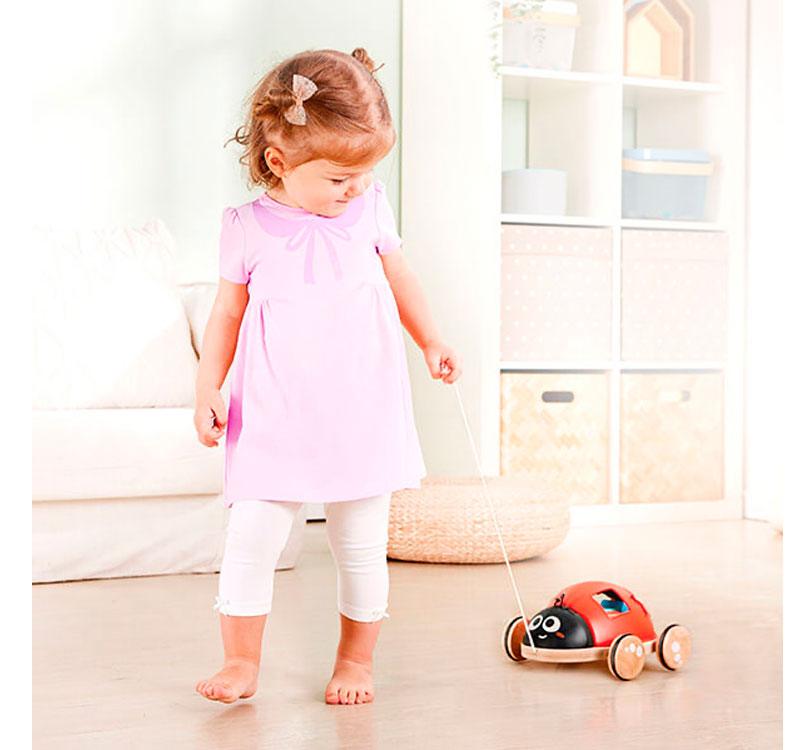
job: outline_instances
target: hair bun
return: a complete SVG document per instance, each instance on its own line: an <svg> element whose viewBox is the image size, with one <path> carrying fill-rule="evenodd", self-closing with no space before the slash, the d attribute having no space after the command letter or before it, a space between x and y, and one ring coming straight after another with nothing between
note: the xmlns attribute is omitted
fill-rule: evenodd
<svg viewBox="0 0 810 750"><path fill-rule="evenodd" d="M352 51L351 56L360 62L373 75L378 68L375 68L374 62L365 49L359 46ZM382 65L378 66L382 68Z"/></svg>

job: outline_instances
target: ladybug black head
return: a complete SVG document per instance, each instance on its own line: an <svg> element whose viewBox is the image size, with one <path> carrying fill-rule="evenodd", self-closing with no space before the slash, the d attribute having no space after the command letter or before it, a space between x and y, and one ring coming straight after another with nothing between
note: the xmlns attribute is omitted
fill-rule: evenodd
<svg viewBox="0 0 810 750"><path fill-rule="evenodd" d="M540 648L566 649L575 648L588 648L593 646L592 634L584 618L569 608L558 606L554 606L545 609L536 614L529 622L529 633L524 636L523 642L529 645L529 634L535 647Z"/></svg>

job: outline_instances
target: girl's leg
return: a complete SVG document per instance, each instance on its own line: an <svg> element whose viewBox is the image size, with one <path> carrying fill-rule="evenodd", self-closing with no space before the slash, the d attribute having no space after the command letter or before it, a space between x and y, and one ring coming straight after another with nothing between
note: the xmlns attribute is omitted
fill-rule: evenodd
<svg viewBox="0 0 810 750"><path fill-rule="evenodd" d="M390 493L352 501L325 504L328 542L337 566L338 580L338 610L340 614L341 634L332 678L326 688L326 702L348 704L369 702L374 699L372 672L373 653L382 621L387 615L389 580L386 556L387 552Z"/></svg>
<svg viewBox="0 0 810 750"><path fill-rule="evenodd" d="M224 667L212 677L197 684L197 691L205 697L227 703L252 696L256 690L263 632L267 616L272 606L275 567L288 539L292 524L301 503L257 500L235 502L230 512L219 582L219 591L214 608L220 611L220 624L224 653Z"/></svg>

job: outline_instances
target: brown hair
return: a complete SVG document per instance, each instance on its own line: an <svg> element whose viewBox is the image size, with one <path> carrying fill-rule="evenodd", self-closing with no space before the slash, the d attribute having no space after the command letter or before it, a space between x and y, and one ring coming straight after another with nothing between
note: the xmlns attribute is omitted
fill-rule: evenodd
<svg viewBox="0 0 810 750"><path fill-rule="evenodd" d="M284 60L262 77L249 96L250 106L245 122L225 144L234 141L245 147L239 161L249 169L248 187L263 185L272 189L282 181L268 167L264 154L269 145L275 146L284 152L286 165L292 167L320 158L348 167L379 161L394 147L396 136L384 91L375 76L374 63L364 48L355 48L351 55L332 49L304 51ZM305 76L315 83L317 91L302 103L306 113L306 125L291 124L283 115L295 102L292 88L293 74Z"/></svg>

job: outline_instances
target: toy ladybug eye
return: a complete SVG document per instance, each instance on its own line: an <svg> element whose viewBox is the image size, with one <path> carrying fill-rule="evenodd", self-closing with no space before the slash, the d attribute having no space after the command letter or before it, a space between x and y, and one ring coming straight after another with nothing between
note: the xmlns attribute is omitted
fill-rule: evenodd
<svg viewBox="0 0 810 750"><path fill-rule="evenodd" d="M543 623L543 629L547 632L552 633L557 632L560 628L561 624L560 619L554 616L548 616Z"/></svg>
<svg viewBox="0 0 810 750"><path fill-rule="evenodd" d="M529 626L529 630L535 630L539 628L544 618L540 615L537 615L530 621Z"/></svg>

